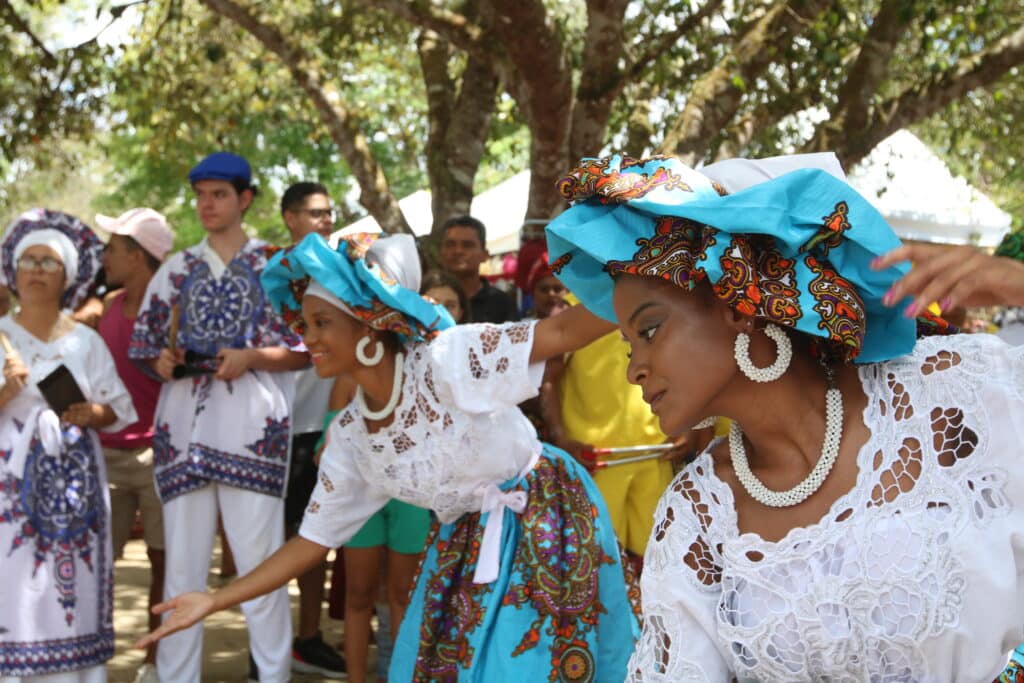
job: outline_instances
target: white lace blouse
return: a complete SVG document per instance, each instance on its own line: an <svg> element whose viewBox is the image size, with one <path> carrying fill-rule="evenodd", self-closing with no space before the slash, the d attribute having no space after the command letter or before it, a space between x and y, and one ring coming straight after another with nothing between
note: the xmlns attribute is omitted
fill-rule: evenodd
<svg viewBox="0 0 1024 683"><path fill-rule="evenodd" d="M529 364L535 320L518 323L462 325L445 331L430 343L407 346L401 396L392 424L370 435L354 402L338 413L331 425L321 459L319 480L306 511L299 534L326 547L337 547L348 541L367 519L392 498L435 511L442 523L450 523L466 512L481 510L484 488L515 478L542 449L535 430L516 405L537 393L545 364Z"/></svg>
<svg viewBox="0 0 1024 683"><path fill-rule="evenodd" d="M983 334L921 340L913 355L860 369L868 402L863 418L872 435L858 454L858 482L817 525L794 529L778 542L766 542L754 533L739 534L731 488L716 477L707 451L678 475L659 503L642 578L644 631L630 664L630 682L779 681L990 682L1005 665L1005 654L1024 639L1024 352Z"/></svg>

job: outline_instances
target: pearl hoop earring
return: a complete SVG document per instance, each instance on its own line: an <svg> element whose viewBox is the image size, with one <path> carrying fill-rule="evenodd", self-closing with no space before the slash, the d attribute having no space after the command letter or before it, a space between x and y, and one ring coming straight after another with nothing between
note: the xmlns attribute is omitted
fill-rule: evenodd
<svg viewBox="0 0 1024 683"><path fill-rule="evenodd" d="M709 416L694 425L691 429L697 430L709 428L715 426L717 420L717 416Z"/></svg>
<svg viewBox="0 0 1024 683"><path fill-rule="evenodd" d="M358 361L363 365L369 367L377 365L383 359L384 353L384 347L381 341L377 340L375 344L373 356L366 355L366 347L370 344L371 338L367 335L360 339L355 348L355 354Z"/></svg>
<svg viewBox="0 0 1024 683"><path fill-rule="evenodd" d="M787 371L792 359L792 343L787 334L781 328L774 324L768 323L764 330L765 335L775 341L777 348L777 359L769 366L760 369L754 365L749 355L750 337L746 332L740 332L736 337L734 349L734 354L738 367L750 380L761 383L771 382L780 378Z"/></svg>

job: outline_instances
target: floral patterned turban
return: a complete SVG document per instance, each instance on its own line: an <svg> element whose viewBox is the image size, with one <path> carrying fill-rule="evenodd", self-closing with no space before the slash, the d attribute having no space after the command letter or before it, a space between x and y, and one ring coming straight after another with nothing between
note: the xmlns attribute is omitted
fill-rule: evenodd
<svg viewBox="0 0 1024 683"><path fill-rule="evenodd" d="M818 168L801 168L728 195L720 185L671 157L655 157L640 161L617 155L601 159L585 159L560 182L560 192L574 204L546 227L552 270L589 310L613 322L612 297L615 277L623 273L661 278L690 291L705 279L716 295L737 311L819 338L818 349L829 357L865 363L890 359L911 352L916 341L918 325L900 314L901 307L884 307L881 297L908 268L905 264L879 272L870 270L870 261L901 243L877 210L844 181ZM923 331L945 330L945 321L933 318L924 323Z"/></svg>

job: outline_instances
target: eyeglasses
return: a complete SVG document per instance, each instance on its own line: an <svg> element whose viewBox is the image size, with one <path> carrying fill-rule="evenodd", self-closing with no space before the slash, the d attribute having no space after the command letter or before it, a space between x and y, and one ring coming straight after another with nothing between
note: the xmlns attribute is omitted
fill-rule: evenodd
<svg viewBox="0 0 1024 683"><path fill-rule="evenodd" d="M309 214L312 219L317 220L324 218L333 219L335 212L333 208L326 209L301 209L298 211Z"/></svg>
<svg viewBox="0 0 1024 683"><path fill-rule="evenodd" d="M47 273L55 273L63 268L63 263L59 260L49 257L36 258L31 256L23 256L16 261L17 269L30 270L40 270Z"/></svg>

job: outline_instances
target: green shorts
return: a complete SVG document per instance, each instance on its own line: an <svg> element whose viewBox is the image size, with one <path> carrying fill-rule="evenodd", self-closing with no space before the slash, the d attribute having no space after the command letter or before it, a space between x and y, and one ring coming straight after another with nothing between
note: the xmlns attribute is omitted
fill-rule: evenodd
<svg viewBox="0 0 1024 683"><path fill-rule="evenodd" d="M345 546L355 548L366 548L386 546L392 551L405 554L415 554L423 552L431 522L430 511L393 499L373 515Z"/></svg>

